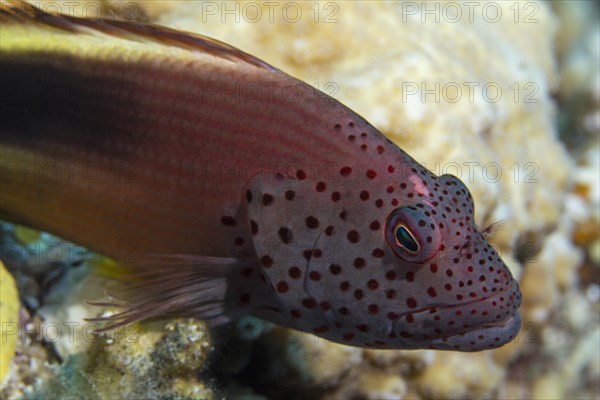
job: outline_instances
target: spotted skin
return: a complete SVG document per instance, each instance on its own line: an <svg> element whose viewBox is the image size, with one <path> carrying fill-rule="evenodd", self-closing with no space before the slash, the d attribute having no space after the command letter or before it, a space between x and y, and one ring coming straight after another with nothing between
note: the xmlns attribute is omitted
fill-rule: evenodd
<svg viewBox="0 0 600 400"><path fill-rule="evenodd" d="M335 125L334 132L356 151L355 161L342 166L329 176L311 179L302 174L263 176L256 179L248 189L252 198L270 197L270 202L248 202L249 217L256 226L252 241L273 296L277 301L277 312L256 310L256 315L345 344L377 348L424 348L474 351L497 347L514 338L521 324L517 312L521 299L519 288L503 261L474 224L472 195L460 180L450 175L437 177L381 136L370 136L357 130L352 122L347 123ZM418 218L413 228L423 231L423 252L431 252L425 262L409 262L398 256L385 236L391 212L409 206Z"/></svg>
<svg viewBox="0 0 600 400"><path fill-rule="evenodd" d="M434 176L353 111L319 91L252 56L214 39L147 24L51 15L18 0L0 3L0 86L9 102L0 111L0 162L18 168L1 175L0 216L50 232L124 262L131 270L128 288L118 294L124 308L108 318L108 329L137 320L168 316L194 316L217 326L245 313L345 344L364 347L404 349L426 348L473 351L498 347L513 339L519 328L520 291L506 266L474 223L473 202L468 190L455 176ZM30 179L40 165L68 166L68 172L54 179ZM240 92L240 88L269 89Z"/></svg>

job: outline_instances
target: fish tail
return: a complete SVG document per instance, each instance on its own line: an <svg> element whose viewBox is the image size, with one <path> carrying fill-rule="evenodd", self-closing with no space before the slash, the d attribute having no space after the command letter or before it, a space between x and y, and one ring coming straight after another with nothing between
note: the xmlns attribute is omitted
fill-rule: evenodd
<svg viewBox="0 0 600 400"><path fill-rule="evenodd" d="M228 322L235 317L231 311L226 310L228 280L232 272L238 270L240 263L238 259L192 255L146 255L135 257L135 261L126 265L124 272L113 262L100 263L99 270L102 274L117 278L123 283L118 291L108 294L117 301L94 303L89 304L104 306L115 306L119 308L118 312L107 317L87 318L85 321L105 323L97 332L108 331L138 321L176 317L192 317L204 320L211 326L217 326Z"/></svg>

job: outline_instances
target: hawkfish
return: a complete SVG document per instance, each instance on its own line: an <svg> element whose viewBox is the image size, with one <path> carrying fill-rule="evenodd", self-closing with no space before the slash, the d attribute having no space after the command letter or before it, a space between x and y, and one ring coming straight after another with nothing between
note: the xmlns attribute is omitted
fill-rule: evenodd
<svg viewBox="0 0 600 400"><path fill-rule="evenodd" d="M320 91L253 56L214 39L151 24L105 19L90 19L47 13L21 1L1 2L0 51L0 159L2 163L0 213L3 218L47 231L116 259L131 272L118 296L120 309L108 319L109 328L140 320L172 316L193 316L215 327L246 314L346 345L385 349L430 349L474 351L496 348L514 339L520 327L520 290L516 280L475 222L473 198L464 183L453 175L435 176L356 113Z"/></svg>

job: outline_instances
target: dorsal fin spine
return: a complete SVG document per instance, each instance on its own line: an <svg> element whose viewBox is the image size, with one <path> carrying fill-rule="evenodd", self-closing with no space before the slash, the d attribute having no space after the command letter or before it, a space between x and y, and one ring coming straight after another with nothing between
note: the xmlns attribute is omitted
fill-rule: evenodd
<svg viewBox="0 0 600 400"><path fill-rule="evenodd" d="M48 13L22 0L13 0L9 1L0 1L0 21L4 24L23 24L32 23L44 25L76 34L85 34L84 27L109 35L126 38L129 34L156 41L166 45L174 46L185 49L204 52L223 59L234 62L241 62L272 71L279 71L275 67L257 58L234 47L215 39L195 33L185 32L157 25L138 22L113 20L103 18L91 19Z"/></svg>

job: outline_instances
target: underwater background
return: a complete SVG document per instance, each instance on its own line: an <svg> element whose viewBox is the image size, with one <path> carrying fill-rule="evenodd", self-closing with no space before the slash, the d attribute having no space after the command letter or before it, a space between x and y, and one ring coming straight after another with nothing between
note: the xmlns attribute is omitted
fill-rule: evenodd
<svg viewBox="0 0 600 400"><path fill-rule="evenodd" d="M2 398L111 399L123 398L238 399L294 398L351 399L437 399L472 398L597 399L600 395L600 9L596 1L475 1L471 2L275 1L219 2L211 1L32 1L44 10L91 17L101 16L152 22L214 37L256 56L327 93L360 114L435 174L452 173L464 181L475 197L477 225L503 221L489 239L519 281L523 292L522 329L516 340L494 351L471 353L363 349L338 345L305 333L294 332L248 317L210 333L201 321L181 319L131 326L96 337L84 319L104 312L84 301L102 299L111 282L92 273L97 267L119 271L112 261L48 234L4 222L0 231L0 293Z"/></svg>

